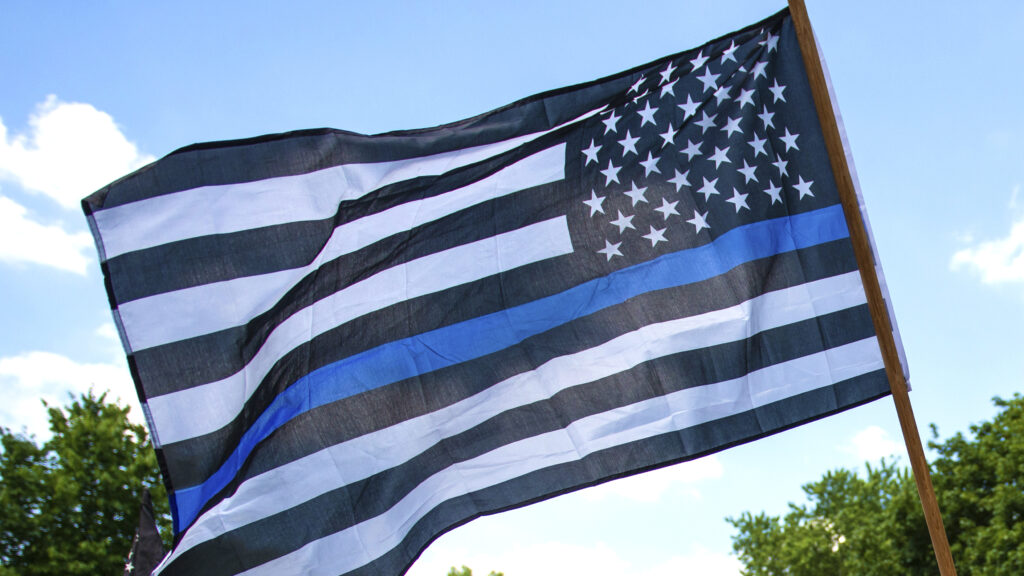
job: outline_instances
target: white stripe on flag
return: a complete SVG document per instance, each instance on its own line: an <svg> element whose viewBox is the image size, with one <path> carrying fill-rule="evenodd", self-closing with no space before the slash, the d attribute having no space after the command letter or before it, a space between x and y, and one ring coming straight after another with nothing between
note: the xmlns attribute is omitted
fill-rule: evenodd
<svg viewBox="0 0 1024 576"><path fill-rule="evenodd" d="M860 305L866 301L857 271L758 296L736 306L691 317L646 326L587 350L550 360L533 371L518 374L475 395L444 408L344 442L289 463L243 482L232 496L223 500L201 516L183 537L174 552L175 557L212 538L293 507L328 492L402 464L443 439L460 434L505 411L550 398L559 391L626 371L644 362L672 354L744 339L756 333ZM788 389L784 380L779 388L760 387L759 403L769 403L781 399ZM716 388L704 386L710 406L733 402L727 397L713 397ZM851 376L842 371L851 367L831 366L836 382Z"/></svg>
<svg viewBox="0 0 1024 576"><path fill-rule="evenodd" d="M361 316L406 300L437 292L536 262L570 253L573 249L566 216L555 218L420 258L380 272L295 313L273 330L260 350L244 369L223 380L148 399L148 403L160 442L166 444L188 439L214 431L232 421L277 360L296 347L320 334Z"/></svg>
<svg viewBox="0 0 1024 576"><path fill-rule="evenodd" d="M416 522L445 501L508 481L535 471L578 460L595 452L709 422L761 406L773 401L826 387L848 378L883 368L877 338L870 338L756 371L737 379L680 391L577 420L565 428L506 445L475 458L450 466L425 480L385 513L344 530L310 542L299 549L242 573L246 576L276 576L308 574L343 574L372 562L400 544Z"/></svg>
<svg viewBox="0 0 1024 576"><path fill-rule="evenodd" d="M555 128L495 143L422 157L386 162L341 165L301 175L279 177L244 183L200 187L146 199L95 212L93 216L103 242L103 251L107 259L129 252L196 237L235 232L285 223L324 219L336 213L339 202L357 198L387 185L423 176L434 176L499 155L568 125L598 114L604 107L588 112Z"/></svg>
<svg viewBox="0 0 1024 576"><path fill-rule="evenodd" d="M208 284L157 295L121 304L118 310L131 350L136 351L241 325L269 309L301 279L324 263L393 235L441 218L477 204L533 187L564 179L565 147L564 143L530 156L483 179L456 190L430 198L406 203L339 226L315 260L304 267Z"/></svg>

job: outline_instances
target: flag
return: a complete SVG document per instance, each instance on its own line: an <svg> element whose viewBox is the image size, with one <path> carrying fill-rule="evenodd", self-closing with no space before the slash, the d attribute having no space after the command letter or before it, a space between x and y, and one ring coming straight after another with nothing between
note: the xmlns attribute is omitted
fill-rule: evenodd
<svg viewBox="0 0 1024 576"><path fill-rule="evenodd" d="M140 504L139 526L134 536L128 557L124 567L123 576L134 576L149 575L157 566L164 555L163 543L156 525L151 496L148 489L144 489Z"/></svg>
<svg viewBox="0 0 1024 576"><path fill-rule="evenodd" d="M784 12L702 46L603 79L537 95L485 114L441 127L368 136L336 130L312 130L186 147L108 186L82 201L96 241L112 307L170 493L176 543L158 574L401 574L438 535L473 518L637 472L695 458L880 398L890 389L789 13Z"/></svg>

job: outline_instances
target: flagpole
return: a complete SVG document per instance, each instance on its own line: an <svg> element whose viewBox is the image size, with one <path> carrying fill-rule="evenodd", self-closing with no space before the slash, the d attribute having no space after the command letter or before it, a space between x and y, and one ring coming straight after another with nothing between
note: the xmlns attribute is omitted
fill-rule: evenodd
<svg viewBox="0 0 1024 576"><path fill-rule="evenodd" d="M956 576L955 567L932 484L918 429L908 395L906 382L895 344L891 323L875 271L875 263L869 240L861 217L860 208L821 63L812 29L803 0L788 0L789 6L837 186L875 329L882 353L887 374L923 510L941 576Z"/></svg>

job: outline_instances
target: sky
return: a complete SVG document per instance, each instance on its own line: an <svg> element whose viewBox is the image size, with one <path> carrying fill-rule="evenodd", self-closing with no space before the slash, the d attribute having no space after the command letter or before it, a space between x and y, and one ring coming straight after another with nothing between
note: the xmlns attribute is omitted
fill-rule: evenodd
<svg viewBox="0 0 1024 576"><path fill-rule="evenodd" d="M484 112L532 94L605 76L700 44L763 18L784 7L779 1L688 2L288 2L0 2L0 426L47 438L45 401L57 406L89 388L132 405L138 419L138 404L111 318L97 258L78 200L105 184L187 144L330 126L368 134L438 125ZM926 440L933 422L944 439L996 414L991 399L1024 391L1024 361L1019 336L1024 313L1024 116L1019 112L1024 83L1016 55L1024 5L1016 1L903 3L808 0L808 10L830 72L909 363L916 418ZM475 520L443 536L429 547L409 572L413 576L441 576L452 566L469 565L477 574L499 569L509 576L541 576L579 573L597 576L737 575L727 518L751 511L784 514L789 502L804 503L800 486L837 467L859 468L884 456L906 460L893 403L889 398L702 459L591 488L521 509Z"/></svg>

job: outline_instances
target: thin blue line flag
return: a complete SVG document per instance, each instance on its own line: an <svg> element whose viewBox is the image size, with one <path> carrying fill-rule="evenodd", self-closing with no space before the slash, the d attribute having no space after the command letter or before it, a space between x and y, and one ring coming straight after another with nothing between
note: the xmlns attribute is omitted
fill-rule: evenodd
<svg viewBox="0 0 1024 576"><path fill-rule="evenodd" d="M595 81L537 95L474 118L435 128L370 135L324 129L189 146L109 185L82 201L98 247L109 297L171 496L176 544L155 572L162 575L402 574L433 538L480 515L501 511L622 476L699 457L888 395L888 382L790 16L785 12L700 47Z"/></svg>

